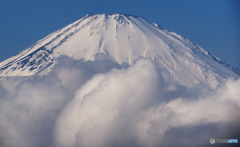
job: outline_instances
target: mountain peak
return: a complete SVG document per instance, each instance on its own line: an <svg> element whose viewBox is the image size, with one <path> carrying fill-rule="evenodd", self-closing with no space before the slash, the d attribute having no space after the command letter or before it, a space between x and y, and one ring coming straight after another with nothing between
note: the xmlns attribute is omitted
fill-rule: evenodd
<svg viewBox="0 0 240 147"><path fill-rule="evenodd" d="M96 61L94 60L104 59L111 60L120 64L131 64L140 58L149 58L156 62L160 67L165 69L171 74L172 78L180 84L192 87L197 84L200 84L214 88L222 81L229 77L238 77L239 73L227 64L220 60L216 60L215 56L208 54L205 50L186 39L175 33L168 31L153 23L150 23L141 17L139 17L118 13L110 15L108 14L99 14L95 15L89 14L69 25L49 35L23 51L17 55L10 58L0 63L0 76L27 76L50 71L52 67L57 64L55 59L61 56L67 56L75 60Z"/></svg>
<svg viewBox="0 0 240 147"><path fill-rule="evenodd" d="M105 21L109 19L115 20L120 23L122 23L124 21L129 20L128 17L130 16L135 17L131 15L128 15L120 13L110 14L112 15L107 14L103 13L105 14L99 14L93 15L89 14L85 16L85 18L89 17L87 18L91 17L91 19L94 19L99 21L104 20L105 20Z"/></svg>
<svg viewBox="0 0 240 147"><path fill-rule="evenodd" d="M90 17L94 15L90 13L86 15L82 18L86 17Z"/></svg>

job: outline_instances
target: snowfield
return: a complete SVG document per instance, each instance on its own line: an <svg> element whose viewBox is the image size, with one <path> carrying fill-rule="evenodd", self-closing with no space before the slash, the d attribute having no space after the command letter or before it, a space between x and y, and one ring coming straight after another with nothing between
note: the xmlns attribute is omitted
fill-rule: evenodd
<svg viewBox="0 0 240 147"><path fill-rule="evenodd" d="M56 63L56 59L62 56L67 56L77 60L82 59L85 61L93 61L103 59L108 59L119 64L125 63L130 65L140 58L145 57L149 58L156 62L159 67L167 70L175 81L182 85L190 87L201 84L207 87L216 88L218 84L230 77L239 78L240 71L232 67L193 43L177 34L166 30L154 23L150 23L141 17L137 17L117 13L112 15L103 14L99 15L92 15L88 14L79 20L49 35L30 47L21 52L17 55L6 60L0 63L0 76L27 76L44 73L47 74Z"/></svg>
<svg viewBox="0 0 240 147"><path fill-rule="evenodd" d="M116 13L112 15L105 14L93 15L89 14L69 25L49 35L18 54L0 63L0 147L129 147L148 147L171 146L181 147L190 146L211 146L209 138L222 139L239 139L240 107L240 71L211 54L195 44L175 33L167 30L154 23L150 23L141 17Z"/></svg>

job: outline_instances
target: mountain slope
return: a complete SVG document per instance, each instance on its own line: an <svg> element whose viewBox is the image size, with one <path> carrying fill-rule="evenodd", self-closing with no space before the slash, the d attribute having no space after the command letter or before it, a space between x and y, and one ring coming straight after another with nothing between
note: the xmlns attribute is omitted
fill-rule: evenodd
<svg viewBox="0 0 240 147"><path fill-rule="evenodd" d="M43 72L45 73L49 72L56 63L55 59L63 55L69 56L76 60L80 59L92 61L102 59L108 59L116 62L120 64L124 63L131 64L136 60L142 57L149 57L159 65L159 67L166 69L171 74L172 78L180 84L191 87L197 84L201 84L208 87L214 88L228 77L239 77L240 73L239 70L234 68L229 65L188 40L175 33L166 30L153 23L150 23L142 18L117 13L112 15L103 14L99 15L93 15L89 14L75 22L49 35L18 54L0 63L0 76L28 76Z"/></svg>

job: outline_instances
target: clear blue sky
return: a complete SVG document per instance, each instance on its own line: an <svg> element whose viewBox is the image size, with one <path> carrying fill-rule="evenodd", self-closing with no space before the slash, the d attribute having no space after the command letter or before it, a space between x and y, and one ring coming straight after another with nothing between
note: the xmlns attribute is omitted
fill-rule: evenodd
<svg viewBox="0 0 240 147"><path fill-rule="evenodd" d="M240 0L164 0L166 1L158 0L0 0L0 62L14 55L51 33L75 21L88 13L97 14L105 13L112 14L117 12L141 16L151 22L154 22L169 30L177 33L202 47L206 50L234 66L240 68Z"/></svg>

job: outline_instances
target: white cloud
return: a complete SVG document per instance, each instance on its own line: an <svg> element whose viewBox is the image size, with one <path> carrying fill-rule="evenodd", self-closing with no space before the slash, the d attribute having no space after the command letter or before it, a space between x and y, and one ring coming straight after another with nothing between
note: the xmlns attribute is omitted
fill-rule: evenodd
<svg viewBox="0 0 240 147"><path fill-rule="evenodd" d="M231 136L231 132L220 129L223 125L231 130L239 130L233 125L240 120L240 92L237 87L240 87L240 79L236 80L230 79L216 89L209 91L200 86L193 88L187 88L172 82L168 73L158 68L150 59L141 59L132 65L128 67L105 60L97 61L76 61L69 58L63 57L48 75L42 76L37 76L14 80L1 81L0 92L0 142L2 146L19 147L43 146L72 147L78 146L83 147L95 146L99 147L122 146L147 146L151 147L160 146L205 146L209 145L209 139L220 134L224 134L220 137L226 137ZM167 140L176 140L170 142Z"/></svg>
<svg viewBox="0 0 240 147"><path fill-rule="evenodd" d="M136 128L138 131L138 137L142 143L148 146L153 145L157 145L160 138L165 134L168 129L172 128L185 127L183 126L191 127L195 127L203 125L207 125L213 123L226 123L231 122L235 120L239 120L240 116L240 104L239 106L240 98L240 93L232 89L240 86L240 79L235 81L231 79L226 82L226 84L216 89L207 95L203 97L199 97L198 99L180 98L175 99L170 101L166 103L161 103L153 107L151 107L146 111L140 113L137 118Z"/></svg>
<svg viewBox="0 0 240 147"><path fill-rule="evenodd" d="M153 64L150 60L141 60L127 69L117 70L113 70L106 74L96 75L81 88L77 92L74 99L65 109L61 116L59 117L56 128L56 136L57 146L72 146L76 144L80 146L109 146L116 141L121 141L125 142L135 138L131 131L134 126L131 123L133 117L141 111L149 107L154 104L154 94L158 85L158 77ZM130 136L122 140L124 134Z"/></svg>
<svg viewBox="0 0 240 147"><path fill-rule="evenodd" d="M56 84L50 85L42 83L37 83L25 82L20 85L20 87L14 96L1 99L0 104L0 125L1 135L5 144L9 146L23 146L27 147L30 146L34 146L37 144L41 144L41 140L44 140L44 143L51 143L48 137L50 137L52 128L55 124L55 120L61 108L66 100L66 94L65 90Z"/></svg>

